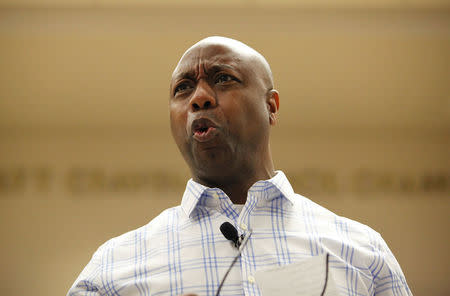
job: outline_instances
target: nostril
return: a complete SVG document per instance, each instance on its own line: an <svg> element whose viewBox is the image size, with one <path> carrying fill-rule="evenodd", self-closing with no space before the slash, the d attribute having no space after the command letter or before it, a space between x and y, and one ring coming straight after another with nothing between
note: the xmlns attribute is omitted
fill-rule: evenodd
<svg viewBox="0 0 450 296"><path fill-rule="evenodd" d="M200 108L198 104L197 103L193 103L192 105L195 110L198 110Z"/></svg>
<svg viewBox="0 0 450 296"><path fill-rule="evenodd" d="M211 102L210 101L206 101L204 104L204 108L207 108L211 106Z"/></svg>

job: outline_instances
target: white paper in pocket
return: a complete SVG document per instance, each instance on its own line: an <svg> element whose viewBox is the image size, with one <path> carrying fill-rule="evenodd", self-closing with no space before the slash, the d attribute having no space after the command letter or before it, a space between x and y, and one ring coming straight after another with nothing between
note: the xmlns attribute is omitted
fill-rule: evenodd
<svg viewBox="0 0 450 296"><path fill-rule="evenodd" d="M256 271L255 278L263 296L281 296L279 295L289 296L293 295L298 296L310 296L333 295L337 295L337 291L333 280L328 271L328 254L323 254L287 265L271 269Z"/></svg>

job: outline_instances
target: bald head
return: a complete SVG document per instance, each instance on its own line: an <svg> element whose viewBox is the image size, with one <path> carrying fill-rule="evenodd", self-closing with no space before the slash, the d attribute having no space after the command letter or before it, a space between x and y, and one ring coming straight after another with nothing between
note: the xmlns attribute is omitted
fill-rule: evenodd
<svg viewBox="0 0 450 296"><path fill-rule="evenodd" d="M182 66L185 59L190 58L194 55L200 56L202 52L211 48L222 48L229 51L237 60L251 64L253 73L259 77L267 90L273 89L273 78L269 63L267 61L261 54L249 46L237 40L225 37L217 36L212 36L203 39L191 46L182 56L172 74L172 83L177 74L180 74L180 69Z"/></svg>

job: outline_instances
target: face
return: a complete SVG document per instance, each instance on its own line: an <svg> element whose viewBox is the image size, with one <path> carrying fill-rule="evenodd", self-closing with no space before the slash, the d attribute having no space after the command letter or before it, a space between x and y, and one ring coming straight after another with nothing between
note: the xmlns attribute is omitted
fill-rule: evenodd
<svg viewBox="0 0 450 296"><path fill-rule="evenodd" d="M268 149L269 131L271 120L271 106L268 102L268 90L261 71L261 67L254 61L253 57L234 48L223 44L206 43L197 45L189 50L183 57L174 71L171 83L169 108L172 134L183 156L191 169L194 177L205 178L230 174L237 169L251 169L252 162L257 162L260 154Z"/></svg>

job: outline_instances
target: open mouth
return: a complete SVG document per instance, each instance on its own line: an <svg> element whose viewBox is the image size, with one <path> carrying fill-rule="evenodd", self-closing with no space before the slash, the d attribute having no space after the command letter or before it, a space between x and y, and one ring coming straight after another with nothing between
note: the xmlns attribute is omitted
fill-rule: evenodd
<svg viewBox="0 0 450 296"><path fill-rule="evenodd" d="M194 134L201 135L207 133L208 131L211 127L201 127L196 129L195 128Z"/></svg>
<svg viewBox="0 0 450 296"><path fill-rule="evenodd" d="M215 134L216 129L216 125L210 120L205 118L201 118L193 121L191 131L192 129L193 136L196 140L200 142L204 142L210 140Z"/></svg>

